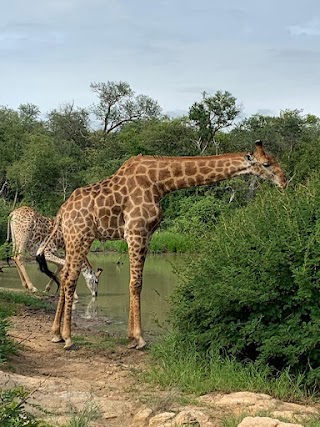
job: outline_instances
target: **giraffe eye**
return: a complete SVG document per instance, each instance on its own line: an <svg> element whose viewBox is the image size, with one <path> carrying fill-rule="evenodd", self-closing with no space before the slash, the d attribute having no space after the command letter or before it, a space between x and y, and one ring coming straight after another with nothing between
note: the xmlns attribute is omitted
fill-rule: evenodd
<svg viewBox="0 0 320 427"><path fill-rule="evenodd" d="M271 166L271 164L267 162L266 162L262 164L264 165L263 166L267 168Z"/></svg>

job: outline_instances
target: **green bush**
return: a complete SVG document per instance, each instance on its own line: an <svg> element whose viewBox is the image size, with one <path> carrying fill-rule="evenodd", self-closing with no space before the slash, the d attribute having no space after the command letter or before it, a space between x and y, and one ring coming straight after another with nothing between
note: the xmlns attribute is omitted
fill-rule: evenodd
<svg viewBox="0 0 320 427"><path fill-rule="evenodd" d="M320 182L319 178L315 178L305 187L301 186L294 190L281 193L277 190L262 192L253 203L221 219L212 234L207 236L207 242L200 251L200 255L190 268L188 280L178 288L173 297L173 323L179 338L191 343L202 353L211 352L234 357L241 361L254 361L261 365L267 364L277 371L289 370L293 375L305 374L306 383L319 385L320 378Z"/></svg>
<svg viewBox="0 0 320 427"><path fill-rule="evenodd" d="M37 420L34 416L27 411L26 406L27 401L29 394L27 390L22 387L17 387L12 389L6 390L0 390L0 423L1 427L43 427L47 426L47 424Z"/></svg>
<svg viewBox="0 0 320 427"><path fill-rule="evenodd" d="M196 233L199 231L206 231L211 229L223 211L229 206L222 202L212 195L207 196L203 196L199 198L191 197L185 199L180 202L180 216L174 221L173 230L174 230L180 233Z"/></svg>
<svg viewBox="0 0 320 427"><path fill-rule="evenodd" d="M21 292L13 292L1 290L0 293L0 364L7 360L8 355L15 353L16 349L16 345L7 334L7 330L9 325L7 318L13 315L18 311L21 306L25 306L29 307L33 309L39 309L43 308L47 309L51 309L52 307L50 303L38 298L33 295L29 295Z"/></svg>
<svg viewBox="0 0 320 427"><path fill-rule="evenodd" d="M8 355L14 353L15 351L15 346L13 342L7 335L7 330L9 325L7 321L0 317L0 364L6 361Z"/></svg>
<svg viewBox="0 0 320 427"><path fill-rule="evenodd" d="M192 240L188 235L176 232L166 231L158 231L153 234L150 242L149 249L149 253L181 253L190 252L192 249ZM125 240L117 240L113 241L109 240L105 242L94 241L90 250L94 252L107 251L113 251L123 253L128 253L128 246Z"/></svg>
<svg viewBox="0 0 320 427"><path fill-rule="evenodd" d="M9 204L7 204L4 200L0 198L0 245L5 242L5 241L7 237L7 230L8 216L10 212Z"/></svg>

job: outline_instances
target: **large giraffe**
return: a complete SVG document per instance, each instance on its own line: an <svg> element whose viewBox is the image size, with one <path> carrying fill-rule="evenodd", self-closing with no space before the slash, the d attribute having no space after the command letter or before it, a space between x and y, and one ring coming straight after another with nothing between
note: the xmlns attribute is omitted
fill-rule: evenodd
<svg viewBox="0 0 320 427"><path fill-rule="evenodd" d="M28 252L31 256L35 257L38 249L43 240L49 235L53 228L55 219L46 217L29 207L22 206L10 212L8 224L10 228L13 246L13 257L23 286L33 292L37 291L26 271L23 261L24 255ZM66 261L62 258L59 258L56 254L59 249L64 249L64 241L61 229L58 229L50 243L45 250L45 255L47 259L57 265L57 270L56 275L61 269ZM96 296L99 278L102 271L99 268L95 274L90 263L85 256L81 270L92 296ZM44 290L50 291L52 283L56 278L52 273L50 281ZM56 279L57 285L60 284Z"/></svg>
<svg viewBox="0 0 320 427"><path fill-rule="evenodd" d="M76 189L58 211L55 228L61 227L66 246L66 263L61 272L61 284L59 300L52 328L54 336L52 342L65 341L65 349L72 348L71 331L71 312L73 295L82 263L94 239L105 240L125 239L127 241L130 263L130 303L128 329L129 347L141 349L146 345L142 335L141 325L140 296L142 285L142 274L149 241L152 234L160 223L162 216L160 206L160 200L165 194L178 189L209 184L241 175L249 174L259 176L264 179L268 179L281 188L286 187L286 180L283 171L273 156L266 154L261 141L256 141L256 148L254 153L233 153L214 156L180 157L157 157L140 155L131 158L122 165L114 175L100 182L81 188ZM50 237L42 244L38 251L38 262L45 262L43 255L46 246L54 236L54 229ZM64 311L64 321L62 333L60 332L61 320Z"/></svg>

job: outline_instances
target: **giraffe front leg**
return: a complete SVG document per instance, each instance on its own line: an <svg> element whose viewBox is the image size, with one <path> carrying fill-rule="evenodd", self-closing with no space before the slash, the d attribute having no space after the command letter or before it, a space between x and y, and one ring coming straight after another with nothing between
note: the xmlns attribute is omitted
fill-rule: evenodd
<svg viewBox="0 0 320 427"><path fill-rule="evenodd" d="M73 303L77 280L79 276L83 262L89 250L94 237L95 236L82 234L80 229L79 232L80 238L76 239L74 238L66 241L66 256L65 265L63 268L64 278L63 282L64 286L64 297L65 302L64 311L64 321L62 335L65 341L65 346L63 347L67 350L74 348L71 337L71 332L72 310Z"/></svg>
<svg viewBox="0 0 320 427"><path fill-rule="evenodd" d="M69 350L73 349L74 345L71 338L71 329L72 313L72 309L75 289L76 287L76 281L73 280L68 283L66 288L65 291L65 300L64 321L62 335L65 342L64 349Z"/></svg>
<svg viewBox="0 0 320 427"><path fill-rule="evenodd" d="M147 345L142 335L141 320L141 301L142 279L143 270L147 247L147 239L137 235L131 245L130 239L128 240L130 263L130 303L128 329L129 348L135 348L139 350L143 349ZM141 243L138 247L136 240L137 240Z"/></svg>

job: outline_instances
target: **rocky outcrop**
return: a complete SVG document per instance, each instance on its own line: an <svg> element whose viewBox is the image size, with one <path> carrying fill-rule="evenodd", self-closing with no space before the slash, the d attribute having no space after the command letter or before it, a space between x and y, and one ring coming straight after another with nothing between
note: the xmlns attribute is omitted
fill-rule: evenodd
<svg viewBox="0 0 320 427"><path fill-rule="evenodd" d="M268 395L248 392L238 392L223 395L221 394L208 394L200 397L198 400L201 406L182 408L179 410L156 414L149 408L143 408L134 416L132 427L174 427L179 426L212 427L217 425L217 418L221 419L221 415L248 413L253 415L244 418L238 427L304 427L301 423L303 419L317 415L319 412L315 407L301 405L285 402L275 399ZM260 411L270 413L271 417L264 417L258 416ZM293 422L281 422L278 417L283 418ZM216 414L221 414L218 418Z"/></svg>
<svg viewBox="0 0 320 427"><path fill-rule="evenodd" d="M0 371L0 388L11 388L18 385L22 385L33 392L28 402L38 405L47 411L46 420L57 426L65 424L70 414L70 406L76 411L82 411L88 403L99 408L100 418L99 422L91 425L102 427L116 426L129 427L177 427L181 426L204 427L215 427L221 424L219 420L234 415L240 416L244 414L248 415L240 423L237 427L303 427L303 420L312 417L319 416L318 408L280 401L265 394L241 392L226 394L208 394L198 398L198 405L180 406L168 405L165 411L160 412L145 406L139 407L138 401L129 399L121 394L99 393L88 390L86 379L74 379L67 382L65 378L53 377L29 376L7 373ZM261 413L270 415L262 418ZM104 390L105 382L100 386ZM286 422L279 420L286 419Z"/></svg>

